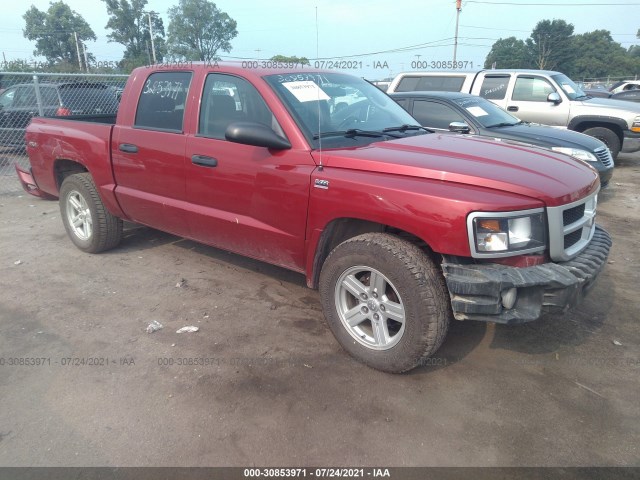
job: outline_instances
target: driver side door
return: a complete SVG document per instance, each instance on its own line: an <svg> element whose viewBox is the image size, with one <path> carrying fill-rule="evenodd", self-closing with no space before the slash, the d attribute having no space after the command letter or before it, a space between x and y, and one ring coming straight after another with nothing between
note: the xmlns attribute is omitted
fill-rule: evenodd
<svg viewBox="0 0 640 480"><path fill-rule="evenodd" d="M225 137L226 127L235 122L256 122L271 128L282 137L286 137L277 120L256 88L245 79L228 74L210 73L205 80L196 132L188 137L186 148L186 185L187 199L190 203L189 220L191 236L201 242L302 272L304 263L304 245L310 177L315 165L307 151L293 149L278 150L229 142Z"/></svg>

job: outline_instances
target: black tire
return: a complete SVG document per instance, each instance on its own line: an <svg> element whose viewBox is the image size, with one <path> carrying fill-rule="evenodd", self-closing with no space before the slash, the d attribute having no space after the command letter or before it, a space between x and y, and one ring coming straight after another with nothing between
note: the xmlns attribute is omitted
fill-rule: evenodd
<svg viewBox="0 0 640 480"><path fill-rule="evenodd" d="M616 160L621 148L621 143L619 138L617 134L613 131L607 128L603 127L593 127L595 128L590 128L582 132L583 133L598 139L605 143L609 149L614 160Z"/></svg>
<svg viewBox="0 0 640 480"><path fill-rule="evenodd" d="M65 178L61 186L59 202L62 219L66 230L71 240L80 250L90 253L98 253L113 248L119 244L122 238L123 230L123 221L109 213L105 207L90 174L86 173L72 174ZM80 218L81 227L73 226L72 218ZM78 201L83 202L83 209L78 209L73 205L77 205ZM82 214L77 215L80 210Z"/></svg>
<svg viewBox="0 0 640 480"><path fill-rule="evenodd" d="M403 373L419 365L423 359L435 353L444 340L452 314L449 296L442 273L430 258L417 246L395 236L384 233L368 233L350 239L337 246L329 255L322 266L319 285L322 306L329 326L336 339L346 351L359 361L375 369L391 373ZM375 312L385 316L392 311L392 305L403 306L404 322L396 322L389 317L379 316L374 322ZM379 280L381 275L388 283L378 283L385 291L378 295L372 284L372 276L376 275ZM389 338L387 343L379 340L380 325L384 325ZM347 287L348 282L357 293L362 286L369 289L357 296ZM362 322L354 326L347 325L347 318ZM355 277L361 284L351 284ZM367 315L369 319L363 321L359 319ZM348 312L356 312L351 316L344 314ZM378 304L372 303L374 295Z"/></svg>

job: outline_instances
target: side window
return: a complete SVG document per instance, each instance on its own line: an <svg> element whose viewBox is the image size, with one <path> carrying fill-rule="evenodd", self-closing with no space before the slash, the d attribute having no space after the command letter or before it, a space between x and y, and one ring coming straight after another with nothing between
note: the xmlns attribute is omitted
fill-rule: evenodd
<svg viewBox="0 0 640 480"><path fill-rule="evenodd" d="M419 77L412 77L408 76L402 78L398 84L395 91L400 92L409 92L418 90L418 83L420 79Z"/></svg>
<svg viewBox="0 0 640 480"><path fill-rule="evenodd" d="M138 103L134 126L140 128L164 130L175 132L183 132L184 110L192 73L188 72L158 72L150 75L146 81Z"/></svg>
<svg viewBox="0 0 640 480"><path fill-rule="evenodd" d="M401 79L396 89L397 92L422 91L460 91L464 82L465 76L455 75L450 76L442 75L437 76L408 76Z"/></svg>
<svg viewBox="0 0 640 480"><path fill-rule="evenodd" d="M512 100L519 101L546 102L549 94L555 92L555 89L545 79L538 77L527 77L519 76L516 80Z"/></svg>
<svg viewBox="0 0 640 480"><path fill-rule="evenodd" d="M40 87L40 91L42 102L44 106L56 106L60 103L57 90L55 88L45 87Z"/></svg>
<svg viewBox="0 0 640 480"><path fill-rule="evenodd" d="M7 108L12 106L14 101L16 90L15 88L10 88L3 92L0 96L0 104L3 108Z"/></svg>
<svg viewBox="0 0 640 480"><path fill-rule="evenodd" d="M407 99L394 99L401 107L410 113L409 108L409 100Z"/></svg>
<svg viewBox="0 0 640 480"><path fill-rule="evenodd" d="M18 87L14 101L13 107L33 107L37 106L35 91L34 86L22 86L24 87Z"/></svg>
<svg viewBox="0 0 640 480"><path fill-rule="evenodd" d="M242 78L224 74L208 74L202 96L201 108L199 118L198 135L220 139L224 139L227 127L232 123L242 121L259 123L273 129L278 135L285 136L280 126L255 87Z"/></svg>
<svg viewBox="0 0 640 480"><path fill-rule="evenodd" d="M443 104L430 101L420 100L414 100L413 116L418 120L421 125L429 128L448 129L451 122L465 122L464 118L452 108Z"/></svg>
<svg viewBox="0 0 640 480"><path fill-rule="evenodd" d="M480 95L481 96L489 100L502 100L505 98L508 84L510 79L510 75L503 75L499 76L487 76L485 77L481 86Z"/></svg>

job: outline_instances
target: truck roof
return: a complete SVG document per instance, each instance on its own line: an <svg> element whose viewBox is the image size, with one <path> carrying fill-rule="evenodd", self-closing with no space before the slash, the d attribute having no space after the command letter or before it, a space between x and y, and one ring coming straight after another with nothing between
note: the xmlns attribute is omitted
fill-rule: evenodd
<svg viewBox="0 0 640 480"><path fill-rule="evenodd" d="M270 75L284 74L315 73L337 73L335 70L317 69L293 62L282 62L267 60L249 60L251 61L200 62L190 61L151 65L136 68L131 74L134 75L151 72L162 71L201 71L214 72L218 71L226 73L235 73L247 78L258 78ZM287 67L277 68L277 65L291 65L296 68ZM271 66L276 64L276 69ZM262 68L263 64L267 68Z"/></svg>

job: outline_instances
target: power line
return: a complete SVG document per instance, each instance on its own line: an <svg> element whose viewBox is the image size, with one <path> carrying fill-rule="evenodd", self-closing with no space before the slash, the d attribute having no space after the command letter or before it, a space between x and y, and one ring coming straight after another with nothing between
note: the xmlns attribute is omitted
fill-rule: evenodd
<svg viewBox="0 0 640 480"><path fill-rule="evenodd" d="M500 2L492 1L470 0L466 0L465 4L478 4L495 5L518 6L567 6L571 7L578 6L640 6L640 3L532 3Z"/></svg>

